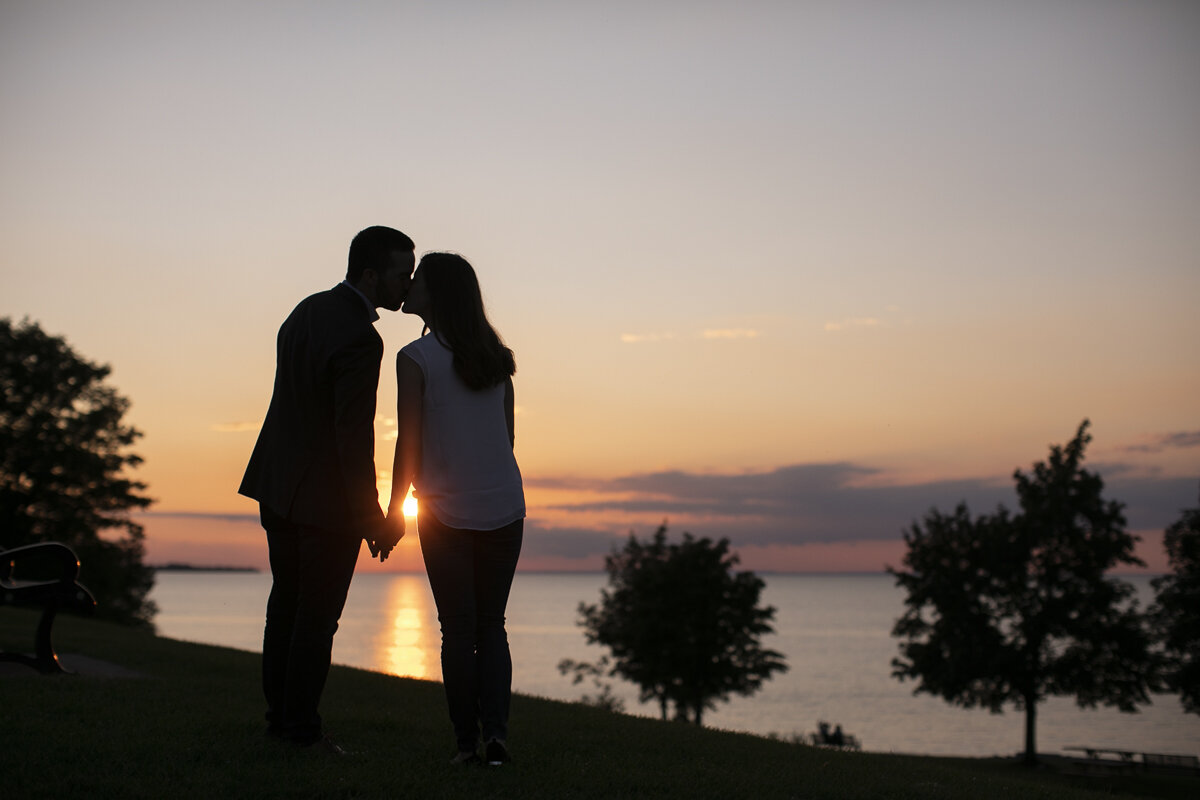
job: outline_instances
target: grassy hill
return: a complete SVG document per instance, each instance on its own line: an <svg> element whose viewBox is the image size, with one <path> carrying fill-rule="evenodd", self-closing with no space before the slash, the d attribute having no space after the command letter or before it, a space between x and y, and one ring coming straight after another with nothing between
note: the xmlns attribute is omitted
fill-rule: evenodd
<svg viewBox="0 0 1200 800"><path fill-rule="evenodd" d="M293 749L264 737L257 654L170 640L100 622L64 617L55 626L59 653L77 653L111 662L143 675L136 678L85 676L42 677L32 671L0 674L0 785L4 797L21 798L246 798L307 797L352 798L826 798L996 798L1192 798L1200 784L1197 778L1149 775L1097 778L1061 775L1049 768L1030 771L1009 760L941 758L834 752L759 737L613 714L574 704L524 696L513 698L511 744L515 762L499 769L453 767L446 762L454 748L440 684L343 667L333 668L321 707L326 724L337 741L356 754L340 760ZM0 606L0 649L29 651L37 614Z"/></svg>

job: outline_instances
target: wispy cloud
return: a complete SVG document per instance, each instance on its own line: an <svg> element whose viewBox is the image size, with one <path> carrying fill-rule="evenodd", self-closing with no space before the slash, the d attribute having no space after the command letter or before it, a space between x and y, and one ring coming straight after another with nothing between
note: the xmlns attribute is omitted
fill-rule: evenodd
<svg viewBox="0 0 1200 800"><path fill-rule="evenodd" d="M230 523L251 523L256 525L260 524L260 517L258 513L226 513L146 510L133 512L132 517L143 517L179 519L190 519L206 521L218 521Z"/></svg>
<svg viewBox="0 0 1200 800"><path fill-rule="evenodd" d="M825 323L824 328L825 332L834 332L846 330L851 328L872 327L882 326L884 323L877 318L871 317L855 317L851 318L847 318L841 321Z"/></svg>
<svg viewBox="0 0 1200 800"><path fill-rule="evenodd" d="M261 423L255 422L227 422L223 423L215 423L210 426L210 430L217 432L228 433L233 433L253 431L257 431L260 427Z"/></svg>
<svg viewBox="0 0 1200 800"><path fill-rule="evenodd" d="M1188 431L1186 432L1177 432L1155 435L1147 442L1126 447L1126 452L1149 453L1158 453L1168 449L1182 449L1196 447L1200 447L1200 431Z"/></svg>
<svg viewBox="0 0 1200 800"><path fill-rule="evenodd" d="M613 519L644 520L637 525L647 529L667 518L675 529L687 530L699 536L728 537L737 546L893 540L933 507L947 513L965 501L973 514L990 513L1000 504L1015 510L1018 504L1012 483L1003 476L992 479L971 478L900 485L879 485L885 473L872 467L846 462L790 465L766 472L717 474L674 471L630 475L606 480L528 476L525 484L542 488L583 490L593 495L584 502L557 504L546 509L556 514L613 515ZM1119 470L1106 470L1105 497L1124 503L1130 530L1161 530L1195 497L1195 479L1163 477L1124 477ZM594 547L600 538L586 540Z"/></svg>
<svg viewBox="0 0 1200 800"><path fill-rule="evenodd" d="M632 475L610 479L529 476L525 481L528 487L583 490L600 500L530 508L522 558L597 558L610 552L630 531L646 537L665 520L675 536L686 530L699 537L728 538L735 548L798 545L900 541L902 531L933 507L948 513L965 500L973 514L991 512L1000 502L1014 510L1018 504L1010 481L973 479L894 486L864 485L863 479L882 477L880 470L847 462L792 465L765 472L716 474L675 471ZM1114 478L1105 482L1105 497L1125 503L1129 528L1136 531L1161 530L1195 502L1194 478ZM258 526L258 514L142 511L134 513L139 520L176 519Z"/></svg>
<svg viewBox="0 0 1200 800"><path fill-rule="evenodd" d="M621 334L620 339L623 343L630 344L635 344L649 342L654 342L675 339L677 334L671 332L663 333L648 333L644 334L626 333Z"/></svg>
<svg viewBox="0 0 1200 800"><path fill-rule="evenodd" d="M707 329L702 332L701 336L705 339L753 339L763 335L761 331L753 329Z"/></svg>
<svg viewBox="0 0 1200 800"><path fill-rule="evenodd" d="M632 333L621 334L620 338L623 343L632 344L677 340L682 338L686 339L721 340L735 340L754 339L763 335L763 331L755 329L743 328L723 328L721 329L705 329L701 331L687 334L683 337L674 332Z"/></svg>
<svg viewBox="0 0 1200 800"><path fill-rule="evenodd" d="M544 524L535 519L527 519L524 528L522 547L523 558L530 555L575 558L583 558L604 555L610 552L615 544L621 544L625 530L619 534L610 531L581 527L562 527Z"/></svg>
<svg viewBox="0 0 1200 800"><path fill-rule="evenodd" d="M555 506L554 510L644 516L650 519L683 518L688 529L700 535L729 535L740 543L768 544L813 541L848 541L897 537L901 529L933 505L950 509L964 499L979 511L989 510L1013 493L1010 488L975 480L949 481L912 486L859 486L861 480L881 475L878 469L846 462L790 465L765 472L720 474L673 471L632 475L589 482L573 481L574 487L613 497ZM563 486L562 480L543 482L535 478L527 481L532 485Z"/></svg>

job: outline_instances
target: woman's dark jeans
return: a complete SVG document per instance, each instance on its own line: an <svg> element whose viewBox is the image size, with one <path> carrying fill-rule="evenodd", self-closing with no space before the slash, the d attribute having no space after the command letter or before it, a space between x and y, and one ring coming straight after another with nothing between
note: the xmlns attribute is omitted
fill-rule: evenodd
<svg viewBox="0 0 1200 800"><path fill-rule="evenodd" d="M450 715L460 752L471 752L478 748L481 724L483 740L506 740L511 690L512 662L504 623L506 605L522 542L523 519L491 532L446 527L428 511L421 511L418 520L420 543L442 631L442 674Z"/></svg>

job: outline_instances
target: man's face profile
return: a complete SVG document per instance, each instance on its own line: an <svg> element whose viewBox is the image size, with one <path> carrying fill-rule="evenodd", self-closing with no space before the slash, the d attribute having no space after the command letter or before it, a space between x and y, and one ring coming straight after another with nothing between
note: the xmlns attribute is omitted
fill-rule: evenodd
<svg viewBox="0 0 1200 800"><path fill-rule="evenodd" d="M414 253L410 251L393 251L389 259L389 263L378 275L376 287L377 305L391 311L399 310L407 294L415 261Z"/></svg>

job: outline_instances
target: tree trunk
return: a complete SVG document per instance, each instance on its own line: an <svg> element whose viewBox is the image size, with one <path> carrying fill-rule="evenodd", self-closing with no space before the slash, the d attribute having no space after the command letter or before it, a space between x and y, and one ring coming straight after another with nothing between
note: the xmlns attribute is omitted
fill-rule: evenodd
<svg viewBox="0 0 1200 800"><path fill-rule="evenodd" d="M661 717L663 721L668 721L668 698L664 695L660 695L660 701Z"/></svg>
<svg viewBox="0 0 1200 800"><path fill-rule="evenodd" d="M1025 766L1034 766L1038 763L1036 749L1036 699L1031 697L1025 697L1025 741L1024 762Z"/></svg>
<svg viewBox="0 0 1200 800"><path fill-rule="evenodd" d="M703 707L701 704L697 704L694 708L694 720L695 725L699 727L702 726L702 722L701 717L702 717Z"/></svg>

